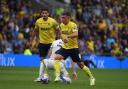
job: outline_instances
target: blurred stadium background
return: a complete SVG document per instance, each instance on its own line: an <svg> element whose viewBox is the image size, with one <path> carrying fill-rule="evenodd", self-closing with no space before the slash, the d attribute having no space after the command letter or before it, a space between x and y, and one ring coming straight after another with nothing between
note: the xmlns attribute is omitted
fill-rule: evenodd
<svg viewBox="0 0 128 89"><path fill-rule="evenodd" d="M82 73L77 68L78 74L78 80L76 80L70 85L57 84L51 83L48 85L41 85L33 82L34 78L36 78L38 74L38 69L39 63L39 59L38 52L36 46L32 51L30 48L30 42L32 41L31 37L31 33L34 28L34 24L36 19L40 17L39 11L44 7L49 9L52 17L54 17L59 23L60 21L59 16L65 11L71 12L72 18L78 25L79 31L79 49L82 56L83 60L88 60L87 63L94 63L89 65L89 66L93 71L96 76L97 82L95 89L128 89L128 81L127 77L128 73L128 0L0 0L0 89L15 89L19 88L30 89L53 89L54 87L60 89L60 88L65 89L65 88L72 89L81 89L85 88L88 89L92 88L86 84L87 79L84 81ZM66 66L70 69L70 62L68 57L66 62ZM36 42L36 41L37 40L33 41L33 47ZM52 75L54 73L50 71Z"/></svg>

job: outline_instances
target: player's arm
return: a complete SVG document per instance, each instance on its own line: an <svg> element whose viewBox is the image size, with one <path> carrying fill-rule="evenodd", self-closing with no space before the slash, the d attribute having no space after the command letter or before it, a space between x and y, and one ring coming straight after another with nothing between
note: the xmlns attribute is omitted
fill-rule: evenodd
<svg viewBox="0 0 128 89"><path fill-rule="evenodd" d="M60 39L61 37L60 25L58 24L56 20L54 20L54 27L55 31L56 39Z"/></svg>
<svg viewBox="0 0 128 89"><path fill-rule="evenodd" d="M40 37L38 36L39 34L39 29L35 28L36 29L33 29L31 36L33 40L35 40L33 39Z"/></svg>
<svg viewBox="0 0 128 89"><path fill-rule="evenodd" d="M67 36L67 38L74 38L78 36L78 31L73 32L72 34Z"/></svg>
<svg viewBox="0 0 128 89"><path fill-rule="evenodd" d="M60 39L61 37L61 31L58 29L60 28L56 29L55 33L56 35L56 39Z"/></svg>
<svg viewBox="0 0 128 89"><path fill-rule="evenodd" d="M55 42L53 42L48 52L48 55L49 59L52 53L53 43Z"/></svg>
<svg viewBox="0 0 128 89"><path fill-rule="evenodd" d="M49 59L52 53L51 47L48 52L48 55Z"/></svg>
<svg viewBox="0 0 128 89"><path fill-rule="evenodd" d="M73 38L78 37L78 31L76 26L75 25L72 29L72 31L73 33L64 38L63 40L66 44L68 42L68 38Z"/></svg>
<svg viewBox="0 0 128 89"><path fill-rule="evenodd" d="M77 77L77 76L75 68L75 63L71 60L72 72L72 76L75 81Z"/></svg>
<svg viewBox="0 0 128 89"><path fill-rule="evenodd" d="M37 25L35 23L35 27L32 32L31 35L30 41L31 47L34 47L33 44L35 45L37 45L39 41L38 39L39 35L39 30ZM35 42L36 40L36 43ZM34 44L34 43L35 43L35 44Z"/></svg>
<svg viewBox="0 0 128 89"><path fill-rule="evenodd" d="M56 37L56 39L61 39L61 33L62 33L60 29L60 26L58 24L55 31Z"/></svg>
<svg viewBox="0 0 128 89"><path fill-rule="evenodd" d="M68 35L68 38L73 38L78 37L78 29L76 25L75 24L72 28L72 34Z"/></svg>

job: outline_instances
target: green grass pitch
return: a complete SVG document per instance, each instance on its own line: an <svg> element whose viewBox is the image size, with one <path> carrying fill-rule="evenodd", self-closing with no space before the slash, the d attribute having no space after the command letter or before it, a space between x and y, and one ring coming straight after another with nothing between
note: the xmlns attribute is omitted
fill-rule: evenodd
<svg viewBox="0 0 128 89"><path fill-rule="evenodd" d="M70 84L56 83L53 82L54 78L54 72L51 70L49 70L49 74L50 74L52 80L49 84L45 84L37 83L33 81L38 75L38 68L32 67L0 67L0 89L128 89L128 69L93 69L91 70L95 76L96 80L96 85L94 86L89 86L89 82L88 77L84 75L83 71L82 71L79 69L75 70L77 71L78 78ZM71 75L70 69L68 70L70 73Z"/></svg>

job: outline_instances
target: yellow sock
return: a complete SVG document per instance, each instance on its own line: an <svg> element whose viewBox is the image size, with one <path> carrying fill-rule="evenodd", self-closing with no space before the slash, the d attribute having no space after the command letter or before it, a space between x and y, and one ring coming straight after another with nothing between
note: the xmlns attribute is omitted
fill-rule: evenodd
<svg viewBox="0 0 128 89"><path fill-rule="evenodd" d="M93 78L93 76L89 68L85 66L84 66L82 70L84 71L86 75L87 75L91 78Z"/></svg>
<svg viewBox="0 0 128 89"><path fill-rule="evenodd" d="M56 77L60 77L60 60L55 60L54 69L55 69L55 73Z"/></svg>

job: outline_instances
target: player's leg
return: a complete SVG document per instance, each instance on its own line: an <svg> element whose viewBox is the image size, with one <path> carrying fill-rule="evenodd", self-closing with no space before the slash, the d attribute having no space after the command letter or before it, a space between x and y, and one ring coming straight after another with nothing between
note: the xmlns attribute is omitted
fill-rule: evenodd
<svg viewBox="0 0 128 89"><path fill-rule="evenodd" d="M44 61L46 54L47 56L48 50L49 49L51 44L45 45L47 44L41 44L41 42L38 46L40 58L41 58L40 63L39 76L35 81L41 81L42 77L42 76L47 75L48 75L47 72L47 67Z"/></svg>
<svg viewBox="0 0 128 89"><path fill-rule="evenodd" d="M60 81L60 68L61 70L60 65L61 60L66 58L68 55L67 53L66 55L66 50L62 48L60 49L56 52L57 55L55 57L55 65L54 63L55 75L56 77L54 81L56 82Z"/></svg>
<svg viewBox="0 0 128 89"><path fill-rule="evenodd" d="M45 68L47 68L47 62L48 64L47 59L43 59L43 62L41 62L39 73L39 77L35 80L34 81L38 82L42 82L44 84L48 84L50 80L50 78L48 74L47 73L46 75ZM44 64L45 64L45 65L44 66Z"/></svg>
<svg viewBox="0 0 128 89"><path fill-rule="evenodd" d="M65 82L68 81L71 83L71 78L70 80L69 74L66 69L65 67L64 60L60 62L60 72L61 72L60 76L62 77L59 77L64 79L65 78L64 82L65 80ZM55 60L51 58L49 59L45 59L44 61L48 69L54 69Z"/></svg>
<svg viewBox="0 0 128 89"><path fill-rule="evenodd" d="M61 70L60 71L62 75L62 76L69 77L69 74L66 69L64 64L61 62L60 63Z"/></svg>
<svg viewBox="0 0 128 89"><path fill-rule="evenodd" d="M38 78L35 80L33 81L40 82L44 75L44 62L40 61L40 63L39 74Z"/></svg>
<svg viewBox="0 0 128 89"><path fill-rule="evenodd" d="M43 72L43 67L44 69L43 65L44 67L43 62L40 62L39 75L36 79L37 80L33 80L36 82L40 82L42 78L44 73Z"/></svg>
<svg viewBox="0 0 128 89"><path fill-rule="evenodd" d="M74 49L72 50L71 50L70 54L74 62L76 62L78 65L84 72L87 76L89 76L90 81L90 85L95 85L95 79L92 74L89 68L86 66L84 64L81 60L81 57L80 57L78 49Z"/></svg>
<svg viewBox="0 0 128 89"><path fill-rule="evenodd" d="M54 61L55 63L54 59L50 59L52 58L48 59L47 60L47 65L46 65L48 69L50 69L54 70Z"/></svg>
<svg viewBox="0 0 128 89"><path fill-rule="evenodd" d="M47 59L43 59L43 65L46 65L44 66L46 67L43 66L42 71L44 73L42 79L42 80L49 79L50 79L48 74L46 70L45 72L45 68L49 69L47 68L49 68L49 61L51 60ZM50 62L51 65L53 66L54 65L53 62Z"/></svg>
<svg viewBox="0 0 128 89"><path fill-rule="evenodd" d="M92 74L90 70L87 66L85 66L83 62L76 62L79 66L85 73L88 77L89 76L90 81L90 85L95 85L95 79Z"/></svg>
<svg viewBox="0 0 128 89"><path fill-rule="evenodd" d="M49 74L44 73L44 69L45 71L44 67L48 68L47 67L47 60L45 59L44 58L42 63L42 61L40 62L39 75L37 79L33 81L39 82L43 79L49 76L47 75ZM45 65L44 66L44 64L45 64Z"/></svg>
<svg viewBox="0 0 128 89"><path fill-rule="evenodd" d="M69 76L69 74L66 69L65 67L64 60L60 62L60 71L62 75L66 77L67 76ZM55 60L50 58L51 59L45 59L44 61L48 69L54 69Z"/></svg>
<svg viewBox="0 0 128 89"><path fill-rule="evenodd" d="M60 71L61 73L60 77L62 81L62 82L67 83L71 83L71 79L68 72L65 67L65 64L61 61L60 65L61 69Z"/></svg>
<svg viewBox="0 0 128 89"><path fill-rule="evenodd" d="M69 74L66 69L64 64L65 63L61 61L60 64L60 77L62 81L63 82L67 83L71 83L71 78L70 80ZM48 69L54 69L55 60L53 59L45 59L44 61Z"/></svg>
<svg viewBox="0 0 128 89"><path fill-rule="evenodd" d="M46 59L44 57L46 57L50 48L51 44L43 44L41 49L41 53L43 57L41 59L41 60L44 64L44 74L47 75L48 75L47 71L47 67L44 60Z"/></svg>
<svg viewBox="0 0 128 89"><path fill-rule="evenodd" d="M60 65L61 61L63 58L62 56L57 54L55 58L55 62L54 66L55 72L55 77L56 77L54 81L56 82L60 81L60 75L61 69Z"/></svg>

